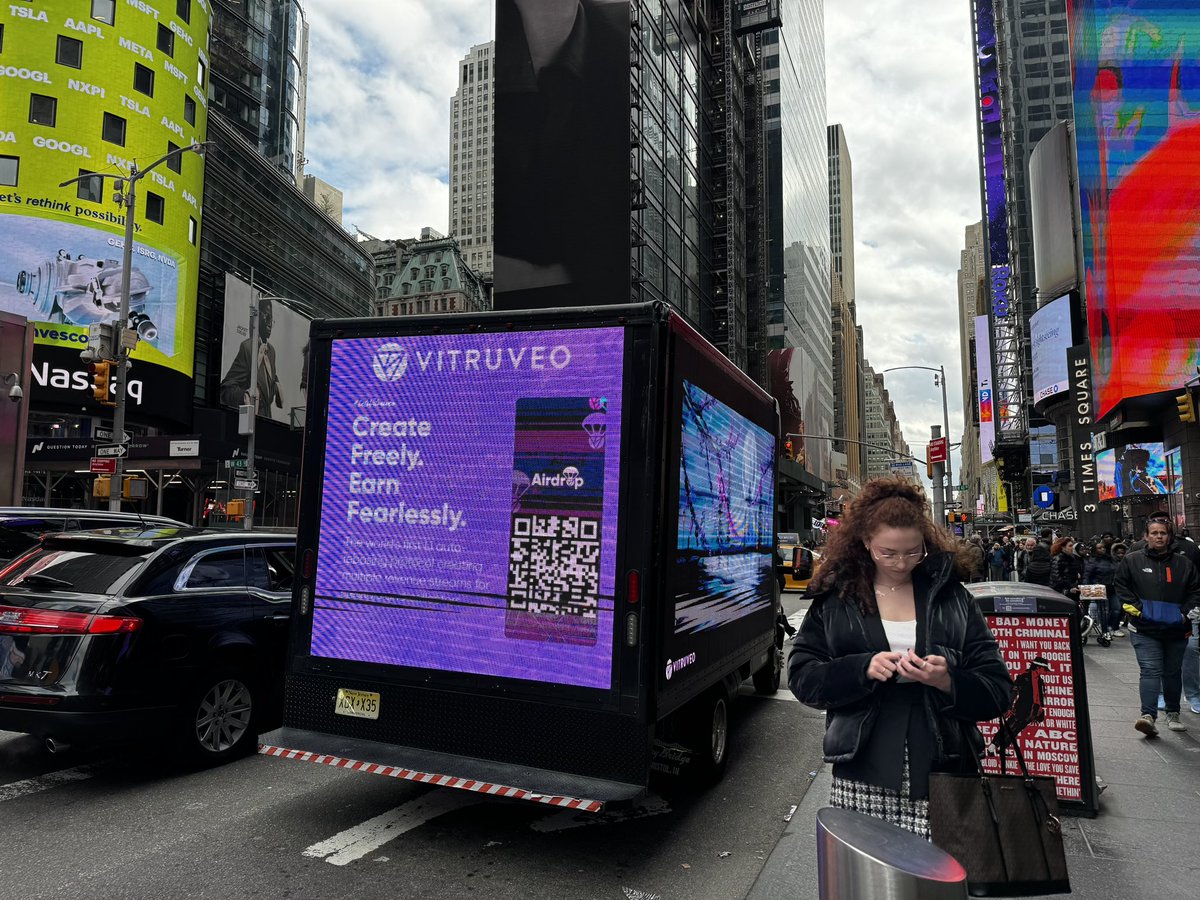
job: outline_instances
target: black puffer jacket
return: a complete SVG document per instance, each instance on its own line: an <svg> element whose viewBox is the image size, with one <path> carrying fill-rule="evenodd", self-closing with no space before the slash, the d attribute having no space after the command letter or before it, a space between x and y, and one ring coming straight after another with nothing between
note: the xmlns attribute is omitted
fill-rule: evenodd
<svg viewBox="0 0 1200 900"><path fill-rule="evenodd" d="M984 743L973 723L997 717L1009 704L1012 681L995 641L975 600L958 581L952 579L953 560L949 553L934 553L913 574L917 614L917 655L943 655L948 661L953 686L949 694L930 688L925 691L924 706L937 749L936 764L964 758L964 752L980 753ZM788 660L788 687L806 705L827 711L824 745L825 760L834 763L852 760L867 741L879 711L878 692L883 683L867 677L867 668L874 654L890 650L879 615L864 616L855 603L844 601L834 589L816 596L793 643ZM973 744L968 748L962 747L964 735Z"/></svg>
<svg viewBox="0 0 1200 900"><path fill-rule="evenodd" d="M1050 587L1055 590L1066 595L1077 596L1081 578L1083 573L1084 563L1080 557L1064 550L1052 557Z"/></svg>

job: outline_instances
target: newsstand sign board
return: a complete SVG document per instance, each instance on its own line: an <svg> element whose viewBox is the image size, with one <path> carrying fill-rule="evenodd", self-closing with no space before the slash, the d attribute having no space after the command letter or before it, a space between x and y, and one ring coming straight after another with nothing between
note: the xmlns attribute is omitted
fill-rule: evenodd
<svg viewBox="0 0 1200 900"><path fill-rule="evenodd" d="M1061 808L1085 815L1096 815L1098 804L1082 650L1074 603L1051 589L1035 585L993 582L969 585L986 617L1015 683L1009 709L997 720L978 723L988 747L982 762L985 772L1000 773L1000 754L1004 754L1008 773L1019 771L1011 744L1014 736L1031 775L1054 777Z"/></svg>

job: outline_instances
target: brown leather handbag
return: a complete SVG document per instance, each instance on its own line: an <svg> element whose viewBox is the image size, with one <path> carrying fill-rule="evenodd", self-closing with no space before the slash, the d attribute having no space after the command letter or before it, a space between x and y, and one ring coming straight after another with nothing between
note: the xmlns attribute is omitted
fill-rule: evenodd
<svg viewBox="0 0 1200 900"><path fill-rule="evenodd" d="M973 773L931 773L930 778L929 812L932 843L952 856L967 870L969 895L984 897L1031 896L1071 892L1053 777L1029 775L1019 748L1015 748L1021 774L1006 774L1002 755L1002 775L984 774L981 769Z"/></svg>

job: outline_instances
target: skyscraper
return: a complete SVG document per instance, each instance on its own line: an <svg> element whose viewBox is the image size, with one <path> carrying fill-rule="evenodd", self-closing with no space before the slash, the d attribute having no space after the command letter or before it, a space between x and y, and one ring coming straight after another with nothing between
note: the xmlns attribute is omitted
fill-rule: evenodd
<svg viewBox="0 0 1200 900"><path fill-rule="evenodd" d="M975 510L975 500L981 495L980 472L979 417L975 331L975 317L987 313L981 301L983 287L986 282L983 246L983 225L979 222L966 227L958 274L958 300L962 386L962 397L965 427L962 439L959 482L968 486L965 509Z"/></svg>
<svg viewBox="0 0 1200 900"><path fill-rule="evenodd" d="M853 197L851 161L842 125L836 124L828 127L828 147L830 244L833 263L831 277L832 315L832 370L835 414L833 434L851 441L833 441L834 450L846 454L848 479L858 486L864 481L866 469L866 453L864 433L860 330L857 324L854 291Z"/></svg>
<svg viewBox="0 0 1200 900"><path fill-rule="evenodd" d="M494 67L495 45L493 41L474 46L460 62L458 87L451 101L449 169L449 221L450 235L457 238L464 259L478 273L491 273L493 269L493 234L494 212L493 177Z"/></svg>
<svg viewBox="0 0 1200 900"><path fill-rule="evenodd" d="M302 183L304 163L304 132L308 54L308 26L300 0L213 0L212 65L210 94L213 110L220 113L258 152L298 184Z"/></svg>
<svg viewBox="0 0 1200 900"><path fill-rule="evenodd" d="M763 33L761 50L764 115L765 163L771 240L767 256L769 345L772 349L794 347L803 350L800 390L806 433L829 436L834 428L830 227L825 99L824 36L823 4L818 0L782 0L780 29ZM806 442L807 469L823 482L832 479L832 446L828 440Z"/></svg>

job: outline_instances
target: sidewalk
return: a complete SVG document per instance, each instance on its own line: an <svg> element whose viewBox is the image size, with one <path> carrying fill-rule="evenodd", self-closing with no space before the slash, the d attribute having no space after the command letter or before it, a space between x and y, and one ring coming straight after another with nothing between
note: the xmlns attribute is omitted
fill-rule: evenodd
<svg viewBox="0 0 1200 900"><path fill-rule="evenodd" d="M1185 733L1169 732L1159 714L1160 737L1148 740L1132 728L1139 713L1137 662L1127 639L1116 639L1108 649L1090 643L1083 649L1097 775L1109 785L1100 798L1100 811L1095 819L1064 817L1064 839L1075 900L1128 900L1145 897L1155 900L1193 900L1200 892L1200 717L1184 709L1182 719L1191 729ZM752 889L747 900L778 900L817 897L815 815L827 805L831 781L830 766L821 767Z"/></svg>

